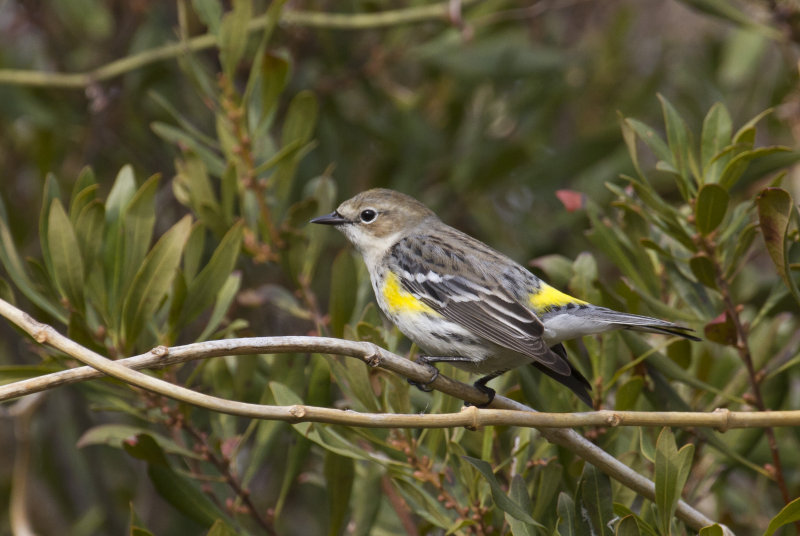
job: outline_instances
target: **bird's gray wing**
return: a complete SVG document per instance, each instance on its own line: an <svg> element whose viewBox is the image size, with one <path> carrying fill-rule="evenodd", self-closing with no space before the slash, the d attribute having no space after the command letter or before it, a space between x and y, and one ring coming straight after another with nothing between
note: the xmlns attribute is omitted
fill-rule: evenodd
<svg viewBox="0 0 800 536"><path fill-rule="evenodd" d="M498 281L484 277L476 280L459 275L439 274L422 266L409 263L407 259L399 273L402 287L445 318L467 329L474 334L505 348L518 352L531 358L559 374L567 376L571 373L570 365L550 349L542 338L544 328L540 319L502 287ZM469 272L467 260L463 269Z"/></svg>

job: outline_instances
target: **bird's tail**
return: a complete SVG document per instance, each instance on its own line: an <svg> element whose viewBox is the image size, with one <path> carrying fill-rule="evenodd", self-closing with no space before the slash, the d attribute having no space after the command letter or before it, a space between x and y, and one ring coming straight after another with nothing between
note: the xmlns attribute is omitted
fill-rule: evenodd
<svg viewBox="0 0 800 536"><path fill-rule="evenodd" d="M582 401L591 408L593 408L593 402L591 396L591 385L587 379L576 369L572 365L567 358L566 350L562 344L557 344L550 348L561 357L570 366L570 373L568 376L560 374L548 367L538 362L533 362L532 365L543 373L572 390L578 397Z"/></svg>
<svg viewBox="0 0 800 536"><path fill-rule="evenodd" d="M681 326L672 322L666 321L651 317L621 312L601 307L593 307L588 309L586 314L591 316L592 320L609 324L621 329L627 329L635 331L654 333L669 335L676 335L694 341L702 340L692 334L693 330L687 327Z"/></svg>

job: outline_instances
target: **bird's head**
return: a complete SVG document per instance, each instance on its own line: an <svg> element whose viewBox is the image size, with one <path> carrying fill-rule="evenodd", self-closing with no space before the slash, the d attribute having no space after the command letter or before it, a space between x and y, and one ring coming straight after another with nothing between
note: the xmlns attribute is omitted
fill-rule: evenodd
<svg viewBox="0 0 800 536"><path fill-rule="evenodd" d="M312 219L310 223L333 225L345 235L364 257L381 255L401 239L410 234L418 227L438 220L435 214L424 205L412 197L392 190L379 188L363 192L345 201L331 214Z"/></svg>

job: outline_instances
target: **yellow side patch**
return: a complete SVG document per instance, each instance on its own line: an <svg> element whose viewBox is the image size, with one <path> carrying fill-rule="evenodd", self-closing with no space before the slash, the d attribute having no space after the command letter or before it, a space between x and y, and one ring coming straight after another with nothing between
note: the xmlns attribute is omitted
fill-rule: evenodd
<svg viewBox="0 0 800 536"><path fill-rule="evenodd" d="M541 286L537 292L530 294L529 299L530 306L537 312L545 312L557 307L561 307L572 303L580 305L588 303L572 297L542 282Z"/></svg>
<svg viewBox="0 0 800 536"><path fill-rule="evenodd" d="M382 291L384 300L387 306L392 312L399 313L407 313L411 312L437 314L433 309L402 288L397 276L395 274L389 273L386 278Z"/></svg>

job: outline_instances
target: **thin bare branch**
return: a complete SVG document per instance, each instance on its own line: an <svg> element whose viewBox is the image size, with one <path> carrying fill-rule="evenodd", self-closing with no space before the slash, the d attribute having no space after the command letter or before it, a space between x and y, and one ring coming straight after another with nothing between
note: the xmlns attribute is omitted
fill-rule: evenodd
<svg viewBox="0 0 800 536"><path fill-rule="evenodd" d="M0 314L29 334L39 343L51 346L108 375L141 388L211 410L248 417L298 422L302 420L353 425L363 419L359 426L375 426L377 420L384 419L383 427L419 426L419 418L429 422L440 422L442 426L463 426L478 427L487 424L486 418L492 414L518 418L526 414L543 416L525 405L500 396L495 397L490 410L470 409L454 415L368 415L348 411L298 405L285 407L259 405L227 400L199 393L164 381L132 369L121 361L111 361L71 340L7 302L0 300ZM196 358L235 354L274 353L282 352L327 353L357 357L372 366L378 366L419 382L429 380L429 369L370 343L318 337L278 337L212 341L171 348L160 347L147 354L130 359L137 364L154 358L160 365L171 364L170 358L192 354ZM652 481L639 474L573 430L540 427L539 431L548 440L571 451L632 490L651 500L655 499L655 486ZM440 374L430 386L445 393L476 404L485 403L485 393ZM675 514L695 531L715 522L681 500ZM23 382L0 387L0 400L26 394L13 386ZM555 423L561 418L562 414L549 414ZM52 383L48 386L37 386L39 391L56 385ZM63 376L58 385L68 383ZM514 410L499 413L492 410ZM577 417L583 414L565 414Z"/></svg>
<svg viewBox="0 0 800 536"><path fill-rule="evenodd" d="M71 89L85 89L92 85L127 73L157 62L176 58L184 54L217 46L217 37L212 34L205 34L188 39L183 42L173 42L116 60L86 72L78 73L62 73L12 69L0 69L0 85L9 85ZM427 20L449 21L450 9L450 1L435 4L373 13L355 14L314 12L295 10L285 10L281 15L281 24L288 25L345 30L362 30L394 26ZM247 26L247 33L257 32L264 29L269 22L265 15L253 19ZM463 0L463 4L473 3L477 0Z"/></svg>

